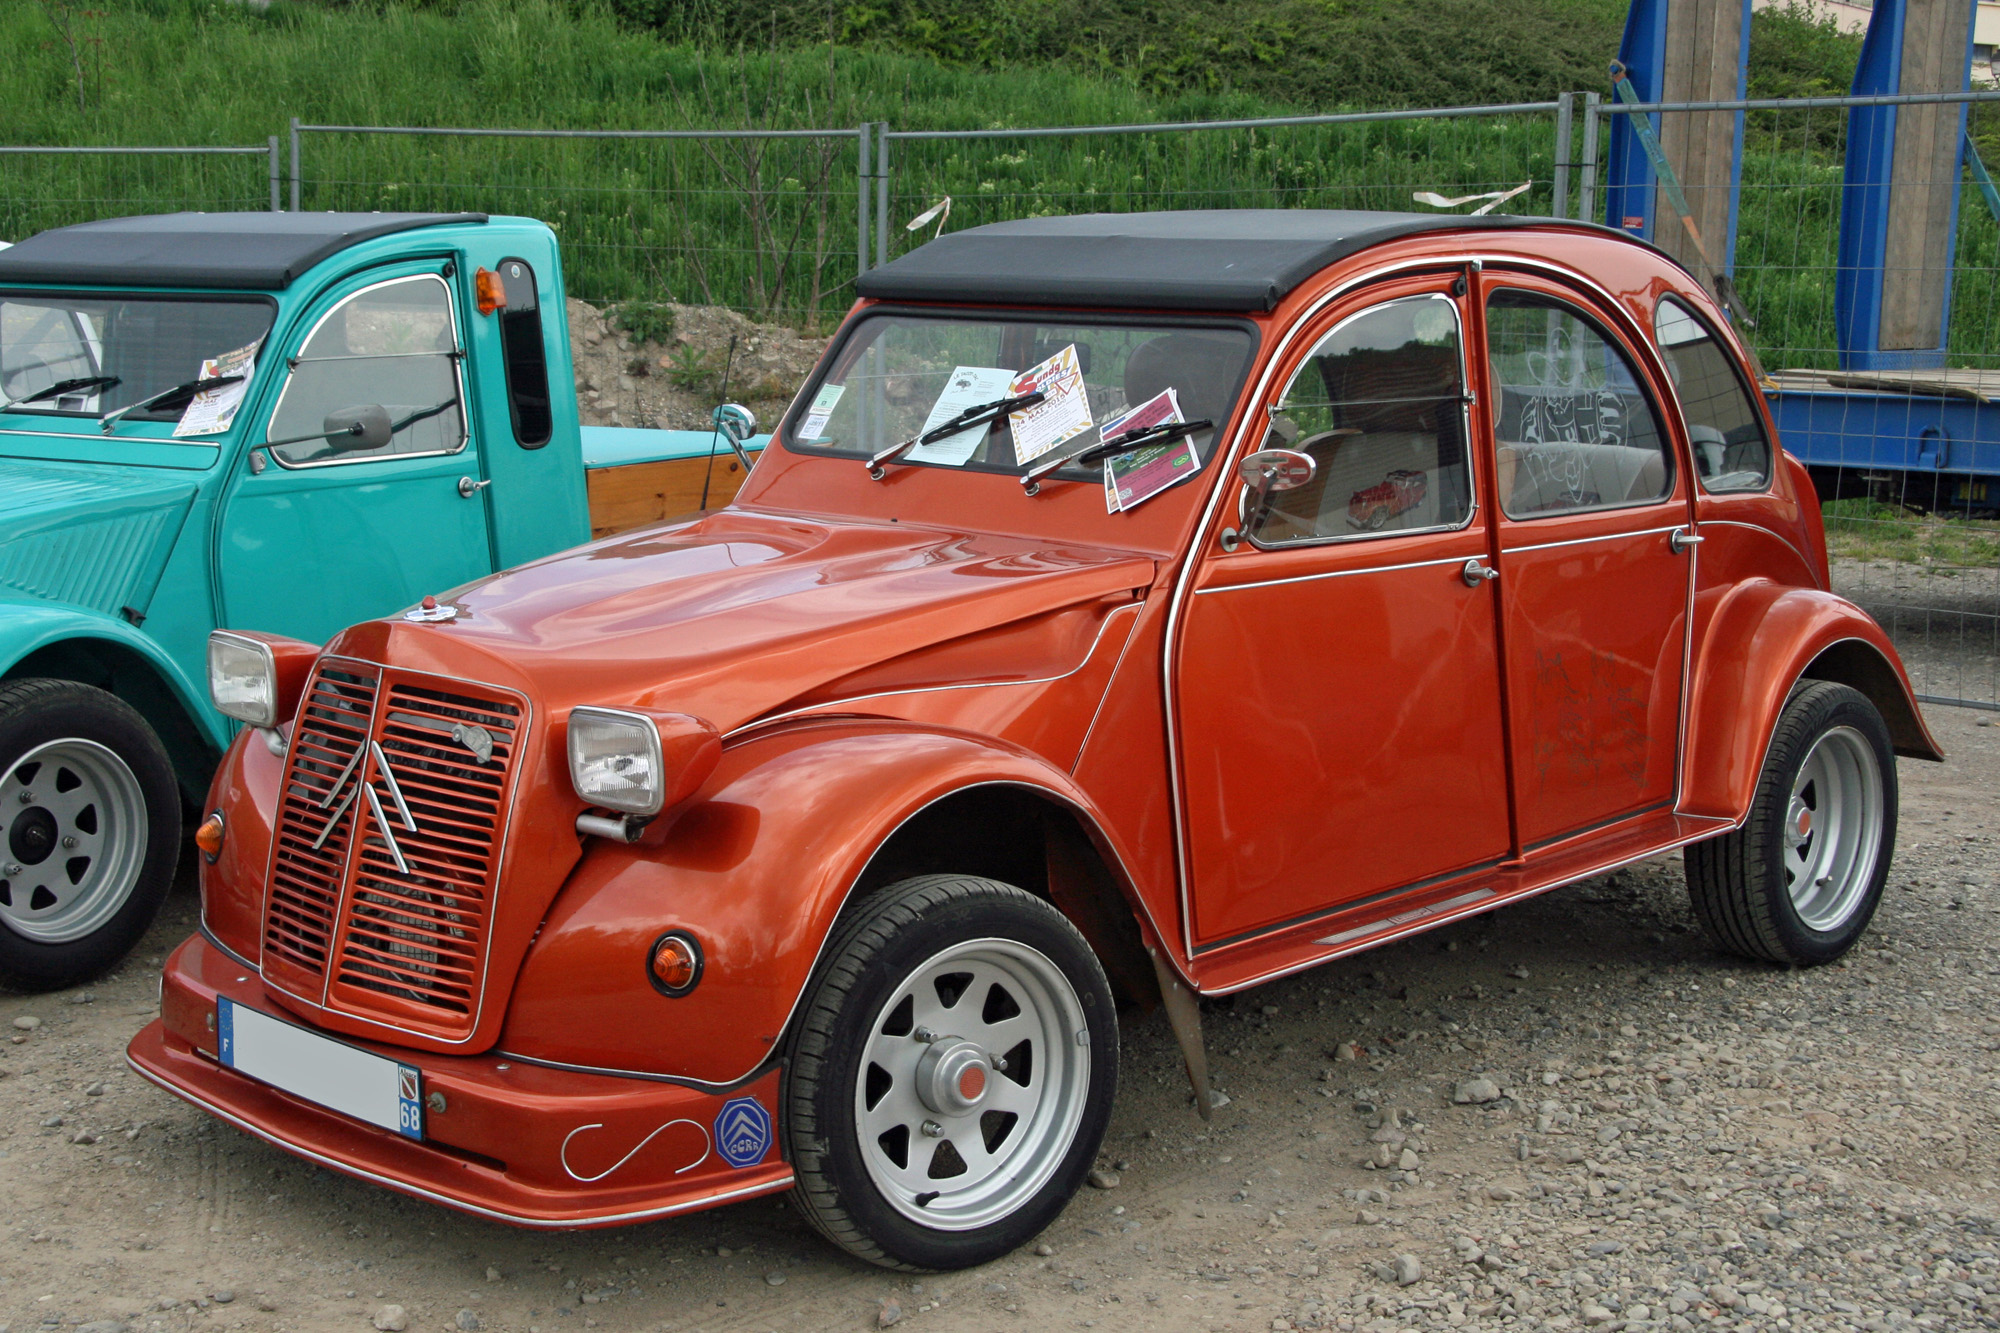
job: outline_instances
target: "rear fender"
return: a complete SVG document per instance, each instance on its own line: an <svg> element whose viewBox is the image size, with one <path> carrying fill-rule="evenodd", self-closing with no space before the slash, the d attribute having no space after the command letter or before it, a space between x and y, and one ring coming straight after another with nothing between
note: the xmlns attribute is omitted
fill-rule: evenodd
<svg viewBox="0 0 2000 1333"><path fill-rule="evenodd" d="M219 755L231 740L225 721L206 704L206 697L154 640L124 621L85 608L31 599L0 598L0 679L48 678L70 680L107 690L131 704L149 723L169 754L184 791L191 801L207 787Z"/></svg>
<svg viewBox="0 0 2000 1333"><path fill-rule="evenodd" d="M1769 742L1788 696L1801 679L1823 679L1847 684L1867 695L1883 715L1898 755L1934 760L1944 757L1922 718L1899 656L1879 625L1860 608L1829 592L1753 580L1733 588L1710 622L1696 667L1680 810L1685 813L1741 820L1748 810Z"/></svg>
<svg viewBox="0 0 2000 1333"><path fill-rule="evenodd" d="M1130 931L1132 889L1119 854L1083 792L1066 775L1029 752L987 738L892 722L840 720L793 724L749 737L728 747L716 771L691 802L658 821L635 846L593 839L554 904L522 967L499 1045L504 1055L562 1065L664 1077L709 1086L733 1086L769 1063L844 905L896 875L877 855L926 810L980 788L1017 789L1073 816L1127 905L1080 904L1074 886L1092 881L1090 872L1050 874L1052 894L1089 936ZM647 968L651 948L664 933L678 928L700 942L704 968L695 989L676 999L653 987ZM1133 952L1120 941L1113 966Z"/></svg>

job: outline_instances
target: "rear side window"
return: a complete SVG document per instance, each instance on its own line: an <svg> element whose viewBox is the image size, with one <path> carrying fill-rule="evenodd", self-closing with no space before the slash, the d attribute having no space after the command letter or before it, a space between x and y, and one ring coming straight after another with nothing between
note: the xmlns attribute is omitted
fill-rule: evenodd
<svg viewBox="0 0 2000 1333"><path fill-rule="evenodd" d="M504 259L498 267L507 301L499 316L512 428L517 442L526 449L539 449L552 438L553 423L542 322L535 276L527 263L518 259Z"/></svg>
<svg viewBox="0 0 2000 1333"><path fill-rule="evenodd" d="M1523 519L1584 510L1610 509L1663 501L1672 491L1673 473L1665 435L1634 368L1620 347L1596 324L1566 304L1525 291L1502 289L1490 298L1486 312L1490 370L1496 393L1496 459L1502 508L1510 518Z"/></svg>
<svg viewBox="0 0 2000 1333"><path fill-rule="evenodd" d="M1730 353L1686 306L1670 297L1662 299L1656 309L1656 337L1675 384L1685 416L1693 455L1701 485L1709 492L1760 491L1769 484L1772 451L1759 417Z"/></svg>

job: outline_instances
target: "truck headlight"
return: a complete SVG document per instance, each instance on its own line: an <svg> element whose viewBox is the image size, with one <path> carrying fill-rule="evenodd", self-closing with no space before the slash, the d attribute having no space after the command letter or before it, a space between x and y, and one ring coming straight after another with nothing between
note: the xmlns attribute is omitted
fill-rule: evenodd
<svg viewBox="0 0 2000 1333"><path fill-rule="evenodd" d="M319 650L317 646L275 635L219 630L210 633L208 645L209 690L213 704L223 714L258 728L273 728L293 715Z"/></svg>
<svg viewBox="0 0 2000 1333"><path fill-rule="evenodd" d="M709 722L684 714L580 705L569 714L566 744L575 793L588 804L647 819L693 795L714 769L721 756L720 736Z"/></svg>

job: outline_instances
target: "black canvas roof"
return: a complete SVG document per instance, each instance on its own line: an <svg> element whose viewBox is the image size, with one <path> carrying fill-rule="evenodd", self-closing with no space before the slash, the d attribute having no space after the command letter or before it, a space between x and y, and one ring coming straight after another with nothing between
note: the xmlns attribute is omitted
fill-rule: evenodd
<svg viewBox="0 0 2000 1333"><path fill-rule="evenodd" d="M93 221L44 231L0 253L0 281L266 290L284 288L313 265L339 251L378 236L447 223L485 223L485 214L225 212L207 213L184 212Z"/></svg>
<svg viewBox="0 0 2000 1333"><path fill-rule="evenodd" d="M908 300L942 300L1226 311L1268 310L1314 272L1374 244L1430 230L1507 228L1549 223L1549 218L1334 210L1206 210L1048 217L997 223L950 233L858 278L857 289L863 297Z"/></svg>

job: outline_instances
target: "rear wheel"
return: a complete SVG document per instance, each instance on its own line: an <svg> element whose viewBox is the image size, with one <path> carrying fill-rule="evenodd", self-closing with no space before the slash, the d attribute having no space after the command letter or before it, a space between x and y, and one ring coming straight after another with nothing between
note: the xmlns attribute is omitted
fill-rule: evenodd
<svg viewBox="0 0 2000 1333"><path fill-rule="evenodd" d="M1070 922L1048 904L1010 885L971 877L927 876L894 885L866 904L839 931L815 980L792 1041L787 1128L802 1214L835 1243L870 1262L901 1268L954 1269L992 1261L1048 1226L1081 1184L1103 1137L1115 1089L1119 1049L1109 984L1089 947Z"/></svg>
<svg viewBox="0 0 2000 1333"><path fill-rule="evenodd" d="M1833 961L1853 946L1877 909L1893 855L1898 801L1893 753L1887 728L1873 704L1855 689L1830 682L1810 682L1788 700L1773 738L1748 819L1740 830L1686 849L1687 877L1694 908L1713 940L1733 952L1775 962L1809 965Z"/></svg>
<svg viewBox="0 0 2000 1333"><path fill-rule="evenodd" d="M82 984L119 962L150 926L173 881L180 833L180 798L169 760L150 727L132 707L105 691L68 681L26 680L0 686L0 985L23 991L43 991Z"/></svg>

